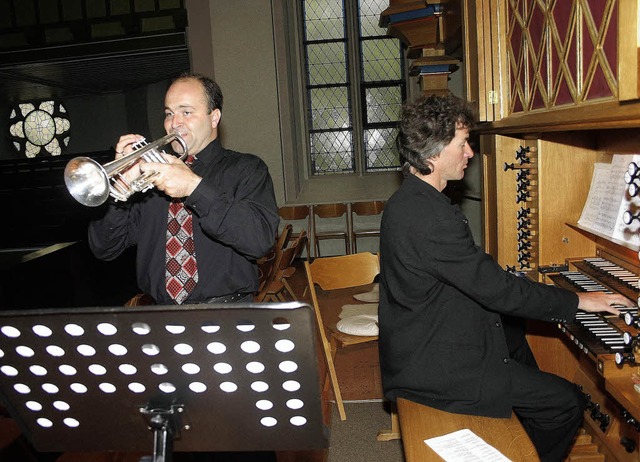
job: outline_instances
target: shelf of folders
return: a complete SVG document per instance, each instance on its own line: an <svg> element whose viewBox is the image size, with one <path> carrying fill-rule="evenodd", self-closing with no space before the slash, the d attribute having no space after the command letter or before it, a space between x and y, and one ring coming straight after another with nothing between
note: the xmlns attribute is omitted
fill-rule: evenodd
<svg viewBox="0 0 640 462"><path fill-rule="evenodd" d="M433 3L424 0L420 1L391 1L389 7L380 14L379 26L387 29L387 34L397 38L407 47L407 57L411 58L422 56L422 48L435 48L443 42L444 27L443 18L444 6L440 3Z"/></svg>
<svg viewBox="0 0 640 462"><path fill-rule="evenodd" d="M451 56L423 56L412 61L410 67L410 76L418 76L420 87L423 94L445 94L449 92L448 85L449 75L458 68L459 59Z"/></svg>

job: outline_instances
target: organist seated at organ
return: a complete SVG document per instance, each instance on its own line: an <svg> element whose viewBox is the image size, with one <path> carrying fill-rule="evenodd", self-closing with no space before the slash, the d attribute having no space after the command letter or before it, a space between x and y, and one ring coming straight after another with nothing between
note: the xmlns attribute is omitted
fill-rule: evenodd
<svg viewBox="0 0 640 462"><path fill-rule="evenodd" d="M474 154L468 143L469 131L475 126L475 113L465 101L450 95L424 97L403 109L398 142L404 177L403 184L386 204L381 227L381 266L379 315L380 337L380 360L385 397L391 400L402 398L454 413L509 418L513 410L521 421L543 461L561 461L566 454L583 419L584 397L575 385L558 376L540 371L535 364L523 333L503 323L503 316L557 322L572 322L579 311L620 314L613 305L630 305L631 301L621 295L598 292L580 293L535 282L506 271L474 242L465 216L442 192L449 181L462 179L468 163Z"/></svg>

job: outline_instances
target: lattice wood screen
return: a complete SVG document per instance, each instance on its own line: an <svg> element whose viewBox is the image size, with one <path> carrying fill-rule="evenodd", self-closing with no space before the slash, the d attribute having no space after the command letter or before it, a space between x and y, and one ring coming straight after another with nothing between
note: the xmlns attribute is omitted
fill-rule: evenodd
<svg viewBox="0 0 640 462"><path fill-rule="evenodd" d="M507 0L507 37L506 44L508 79L510 92L507 113L521 113L557 107L577 106L594 101L617 100L618 96L617 65L618 1L612 0Z"/></svg>

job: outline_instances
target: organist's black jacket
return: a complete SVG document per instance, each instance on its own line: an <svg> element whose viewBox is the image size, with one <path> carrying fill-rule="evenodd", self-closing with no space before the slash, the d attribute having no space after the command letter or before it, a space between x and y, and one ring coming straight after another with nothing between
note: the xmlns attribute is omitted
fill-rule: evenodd
<svg viewBox="0 0 640 462"><path fill-rule="evenodd" d="M383 384L386 397L391 400L402 397L451 412L498 417L509 417L511 413L511 382L513 373L500 314L550 321L571 321L575 317L579 298L572 292L519 277L505 271L487 254L475 244L465 216L446 196L415 176L409 175L385 206L381 229L381 267L379 317L380 333L379 347Z"/></svg>

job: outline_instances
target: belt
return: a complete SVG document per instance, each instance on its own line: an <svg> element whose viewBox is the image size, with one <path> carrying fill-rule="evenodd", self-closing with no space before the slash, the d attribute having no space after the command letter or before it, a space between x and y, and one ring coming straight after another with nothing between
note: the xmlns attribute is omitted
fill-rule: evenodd
<svg viewBox="0 0 640 462"><path fill-rule="evenodd" d="M249 302L253 301L253 294L249 293L236 293L234 294L224 295L211 298L201 303L232 303Z"/></svg>

